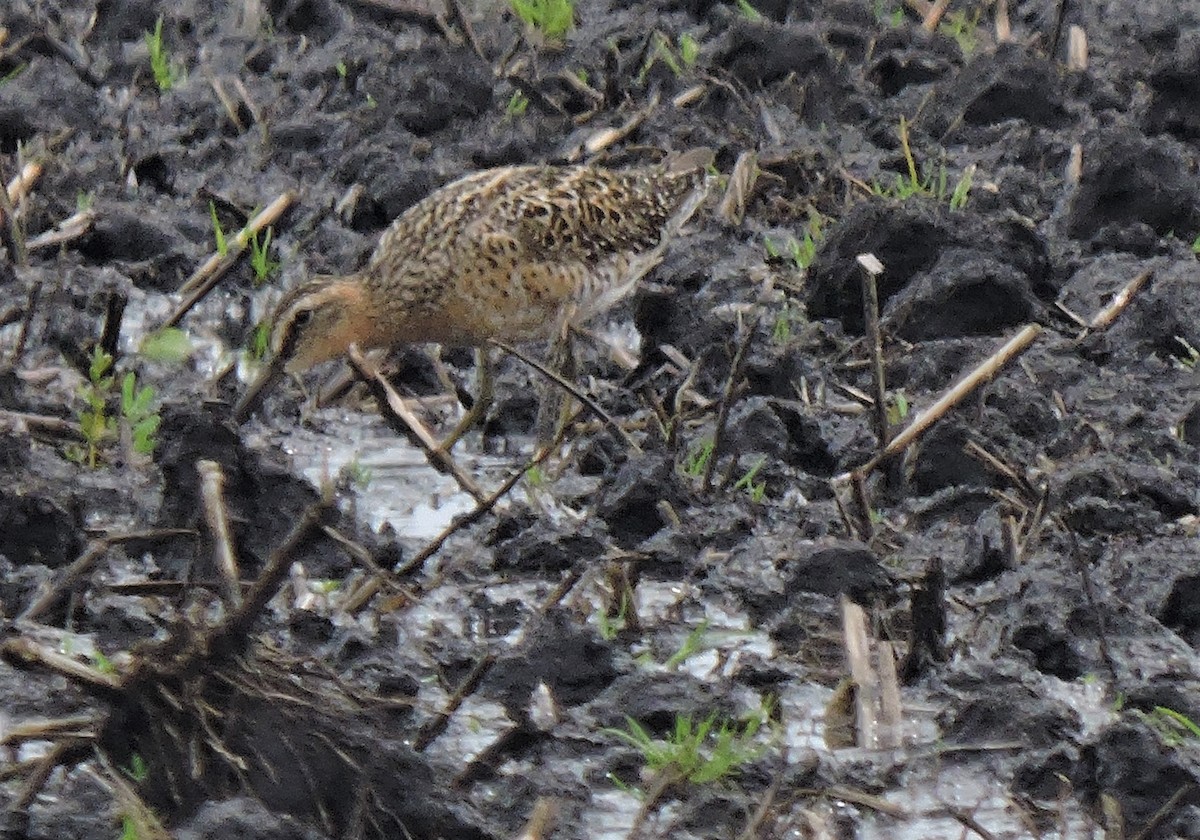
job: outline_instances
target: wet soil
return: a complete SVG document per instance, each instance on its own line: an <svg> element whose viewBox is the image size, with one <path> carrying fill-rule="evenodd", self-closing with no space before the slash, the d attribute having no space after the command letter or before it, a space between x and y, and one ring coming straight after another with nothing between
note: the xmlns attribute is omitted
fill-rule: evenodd
<svg viewBox="0 0 1200 840"><path fill-rule="evenodd" d="M176 837L517 837L541 803L553 804L551 825L526 837L859 837L1200 837L1200 747L1187 722L1200 720L1200 575L1197 571L1200 311L1194 243L1200 228L1200 6L1176 3L1007 3L1012 34L998 43L994 8L955 2L938 32L888 2L763 0L755 20L732 3L581 2L574 29L557 43L528 30L503 4L464 7L469 27L438 4L321 0L11 3L0 14L0 165L7 181L33 160L44 168L0 239L0 569L7 658L0 666L8 834L42 838L115 837L134 790ZM436 187L484 166L585 160L624 167L700 145L717 151L717 194L615 319L638 327L641 365L628 373L602 353L585 351L580 379L638 439L638 454L600 424L574 426L563 451L415 567L429 537L393 523L373 529L364 510L391 487L351 468L324 509L293 441L297 425L345 457L369 425L376 448L408 448L355 399L313 410L293 383L276 390L261 417L241 429L228 420L257 322L300 277L357 268L390 220ZM858 255L878 257L884 364L897 429L1028 323L1041 327L1035 342L854 494L840 478L878 451ZM290 191L298 198L273 228L270 253L283 267L261 285L244 259L179 322L195 349L183 362L151 359L138 348L179 304L178 288L214 248L212 213L232 237L254 211ZM631 719L662 740L683 716L732 720L771 710L742 766L714 783L655 774L618 731ZM152 456L132 452L128 429L105 442L93 469L53 418L77 423L95 346L153 390L161 419ZM843 597L867 608L871 635L903 659L899 743L854 744L866 724L844 715ZM538 411L538 378L506 359L489 423L463 449L492 453L479 479L489 491L525 465ZM289 577L254 624L226 632L199 460L218 465L237 562L247 582L282 567ZM48 741L16 734L18 724L84 713L94 739L72 740L32 804L18 799ZM126 680L119 691L48 673L13 653L31 641ZM406 395L434 398L446 391L429 356L418 347L395 354L391 378ZM759 156L741 220L720 217L716 201L742 152ZM168 91L155 84L146 37L162 14L162 40L179 77ZM348 597L376 568L405 570L363 608L347 611ZM85 233L45 247L21 248L82 209L92 213ZM1087 35L1087 68L1067 65L1072 27ZM469 384L470 353L445 350L451 375ZM35 617L17 619L50 581L58 587ZM1149 278L1105 318L1095 317L1141 275ZM796 258L807 233L817 242L813 261ZM63 571L81 555L93 562L67 582ZM719 436L708 481L700 452ZM119 414L116 386L101 396Z"/></svg>

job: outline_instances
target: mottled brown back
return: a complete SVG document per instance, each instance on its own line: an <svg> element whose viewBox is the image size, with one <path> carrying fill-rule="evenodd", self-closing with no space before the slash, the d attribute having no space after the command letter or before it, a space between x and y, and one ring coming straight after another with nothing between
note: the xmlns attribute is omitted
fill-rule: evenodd
<svg viewBox="0 0 1200 840"><path fill-rule="evenodd" d="M442 343L481 344L489 338L519 340L550 331L561 313L569 308L586 318L611 305L660 259L665 244L702 200L706 186L703 155L694 155L691 164L610 171L589 166L500 168L471 175L438 190L406 212L388 229L363 274L367 284L392 290L381 302L392 321L435 320L443 333Z"/></svg>

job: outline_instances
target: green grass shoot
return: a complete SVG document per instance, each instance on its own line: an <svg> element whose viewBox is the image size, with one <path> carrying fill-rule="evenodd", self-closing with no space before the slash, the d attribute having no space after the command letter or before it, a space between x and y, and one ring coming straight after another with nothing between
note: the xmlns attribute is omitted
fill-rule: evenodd
<svg viewBox="0 0 1200 840"><path fill-rule="evenodd" d="M772 342L777 345L786 345L790 340L792 336L791 319L791 311L790 302L785 298L784 303L774 321L772 329Z"/></svg>
<svg viewBox="0 0 1200 840"><path fill-rule="evenodd" d="M766 487L765 481L756 481L757 476L766 462L766 455L759 458L751 467L734 485L734 490L745 490L755 503L760 503L765 499Z"/></svg>
<svg viewBox="0 0 1200 840"><path fill-rule="evenodd" d="M598 609L597 620L597 627L599 635L606 641L614 641L620 632L626 628L631 596L627 588L622 594L619 610L615 616L611 615L604 608Z"/></svg>
<svg viewBox="0 0 1200 840"><path fill-rule="evenodd" d="M254 281L255 285L262 285L280 270L280 262L270 258L270 248L273 235L273 228L268 227L261 241L257 232L251 235L249 240L250 254L250 262L254 275Z"/></svg>
<svg viewBox="0 0 1200 840"><path fill-rule="evenodd" d="M700 49L699 44L695 38L685 33L679 36L679 56L685 66L689 68L694 66L699 56Z"/></svg>
<svg viewBox="0 0 1200 840"><path fill-rule="evenodd" d="M626 729L606 728L605 733L640 751L649 770L657 774L665 774L696 784L706 784L734 775L744 766L764 754L770 743L759 734L764 723L770 722L774 701L768 698L741 721L722 718L716 711L698 722L689 714L677 714L673 727L663 739L654 738L646 728L633 718L626 717Z"/></svg>
<svg viewBox="0 0 1200 840"><path fill-rule="evenodd" d="M736 0L736 5L739 13L748 20L757 22L763 20L763 15L747 0Z"/></svg>
<svg viewBox="0 0 1200 840"><path fill-rule="evenodd" d="M510 0L511 7L518 18L549 40L559 40L573 28L575 11L572 0Z"/></svg>
<svg viewBox="0 0 1200 840"><path fill-rule="evenodd" d="M154 30L145 34L145 42L148 49L152 75L160 91L167 92L186 77L181 66L172 61L166 48L162 38L163 19L161 15L157 20Z"/></svg>
<svg viewBox="0 0 1200 840"><path fill-rule="evenodd" d="M960 10L947 14L938 27L940 31L954 39L965 57L971 56L976 50L979 44L978 31L978 26L980 18L980 11L977 7L970 15L964 10Z"/></svg>
<svg viewBox="0 0 1200 840"><path fill-rule="evenodd" d="M249 351L252 358L256 360L261 360L265 359L270 348L271 324L269 320L264 320L255 325L250 337Z"/></svg>
<svg viewBox="0 0 1200 840"><path fill-rule="evenodd" d="M218 254L223 257L227 255L228 251L228 242L218 217L214 202L210 200L209 204L210 208L210 215L214 233L215 246Z"/></svg>
<svg viewBox="0 0 1200 840"><path fill-rule="evenodd" d="M707 648L705 637L710 623L706 618L686 636L679 649L666 660L663 667L669 670L675 670L693 656Z"/></svg>
<svg viewBox="0 0 1200 840"><path fill-rule="evenodd" d="M526 112L529 102L528 98L522 91L518 90L512 94L507 103L505 111L507 116L513 118L517 118L521 116Z"/></svg>
<svg viewBox="0 0 1200 840"><path fill-rule="evenodd" d="M920 173L910 144L909 125L905 117L900 116L898 132L907 170L905 175L895 174L891 185L885 185L877 179L872 185L872 192L881 197L903 201L916 197L929 198L940 202L949 199L951 210L959 210L966 206L976 167L972 164L964 169L953 190L949 191L949 176L944 162L930 171L925 166Z"/></svg>
<svg viewBox="0 0 1200 840"><path fill-rule="evenodd" d="M703 476L708 463L714 453L715 441L711 438L706 438L693 446L684 461L682 467L684 474L694 479Z"/></svg>

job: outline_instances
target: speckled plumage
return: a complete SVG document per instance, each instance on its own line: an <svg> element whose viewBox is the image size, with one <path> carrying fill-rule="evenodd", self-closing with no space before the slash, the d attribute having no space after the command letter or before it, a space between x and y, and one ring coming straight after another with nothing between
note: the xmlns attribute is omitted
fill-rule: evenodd
<svg viewBox="0 0 1200 840"><path fill-rule="evenodd" d="M701 204L707 189L705 168L713 156L706 150L695 150L659 166L614 171L590 166L529 166L497 168L476 173L442 187L406 211L385 231L370 261L361 271L347 276L315 278L288 292L275 312L271 343L275 364L295 373L343 354L352 342L365 349L427 342L480 347L492 339L513 343L547 337L566 320L580 322L605 310L622 298L660 259L669 240Z"/></svg>

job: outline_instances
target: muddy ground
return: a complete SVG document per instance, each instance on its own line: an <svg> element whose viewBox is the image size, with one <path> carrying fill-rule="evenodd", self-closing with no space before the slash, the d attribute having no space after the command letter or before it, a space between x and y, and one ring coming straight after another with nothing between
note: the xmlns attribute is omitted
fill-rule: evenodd
<svg viewBox="0 0 1200 840"><path fill-rule="evenodd" d="M1193 242L1200 231L1200 5L1166 2L1008 3L1009 35L998 44L995 9L955 1L937 33L888 0L762 0L757 20L731 3L580 2L575 27L558 41L531 32L502 5L465 6L462 13L390 0L10 2L0 14L0 165L7 181L32 161L43 167L2 238L0 330L0 556L6 640L0 679L8 837L349 837L486 838L545 837L1200 837L1199 702L1200 574L1197 570L1200 309ZM359 468L343 472L328 508L299 470L295 430L342 452L367 436L391 453L407 449L359 398L315 409L288 383L245 428L230 423L256 321L301 276L357 268L388 221L439 185L484 166L581 160L636 166L697 145L717 150L716 195L617 317L641 332L641 366L629 373L604 353L585 352L579 378L637 438L640 455L599 424L572 427L563 451L417 565L429 538L398 525L373 529L362 511L391 489ZM834 479L868 461L878 447L857 255L878 256L886 377L898 428L1028 323L1041 326L1034 343L854 494ZM273 224L270 254L282 267L260 284L244 259L179 322L194 349L185 361L154 360L138 349L180 304L179 287L215 248L210 204L230 238L255 210L292 191L296 202ZM868 609L870 635L901 656L900 726L859 747L843 691L842 595ZM100 443L94 469L71 424L84 420L87 366L97 345L152 390L160 422L152 455L136 453L128 422ZM461 448L488 493L526 464L538 408L536 376L506 359L489 424ZM647 767L644 753L617 735L631 717L656 739L713 714L741 734L747 716L766 720L737 744L741 763L715 780ZM268 608L239 614L218 582L199 459L219 465L235 554L245 580L284 578ZM393 381L409 397L445 394L428 353L416 347L396 353ZM760 171L737 222L715 205L741 153L757 152ZM160 16L170 90L155 83L146 36ZM400 569L364 607L346 609L374 566ZM38 649L84 665L72 678L28 661ZM83 233L39 246L37 238L83 210ZM74 714L87 719L51 737L21 727ZM1087 34L1087 69L1067 65L1072 26ZM470 354L444 352L452 376L469 385ZM710 487L699 452L720 431ZM117 386L102 386L106 415L119 413ZM1148 279L1101 319L1116 294L1137 278Z"/></svg>

